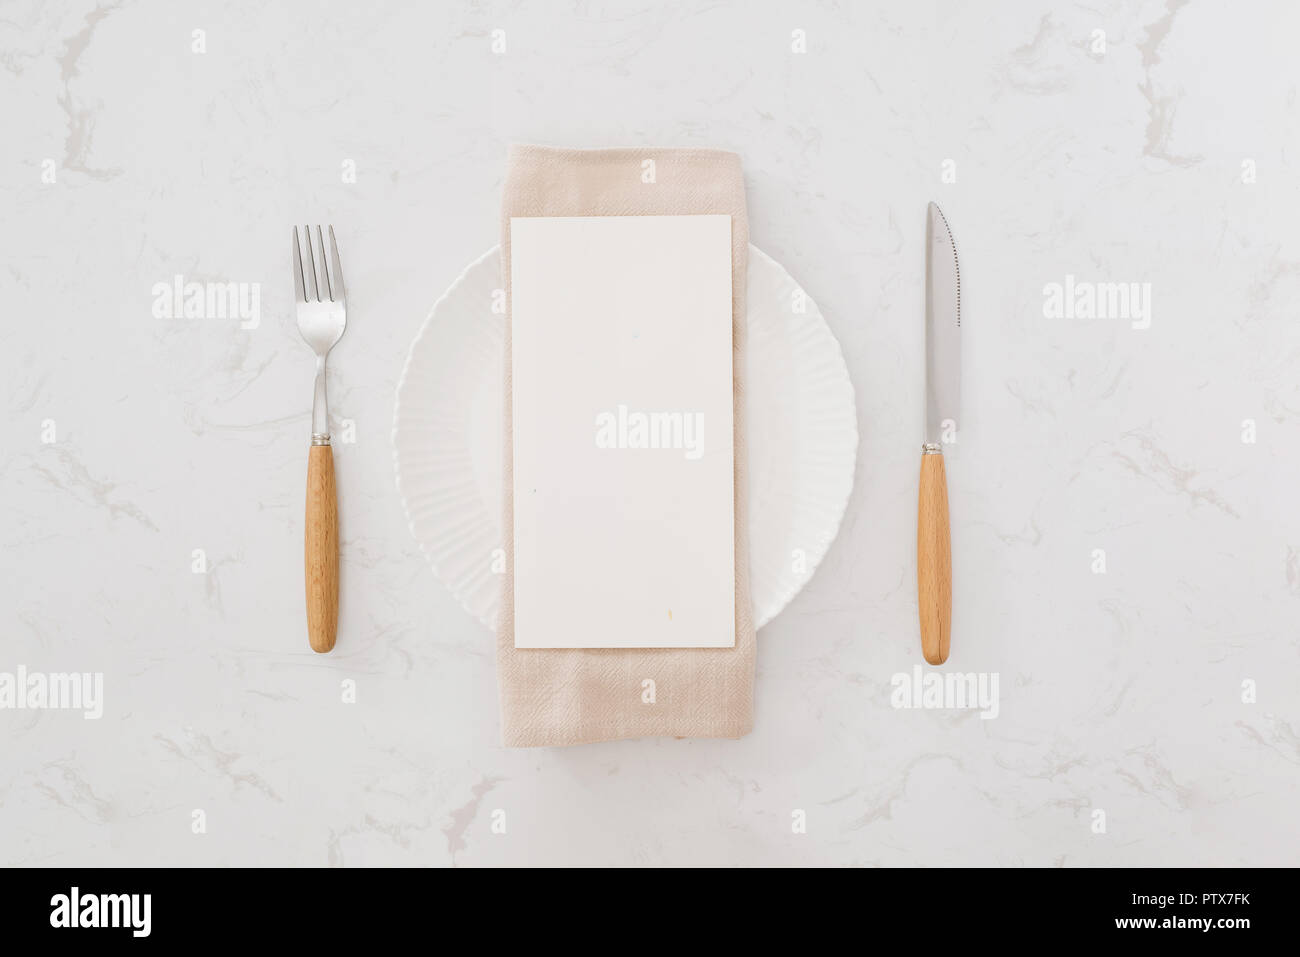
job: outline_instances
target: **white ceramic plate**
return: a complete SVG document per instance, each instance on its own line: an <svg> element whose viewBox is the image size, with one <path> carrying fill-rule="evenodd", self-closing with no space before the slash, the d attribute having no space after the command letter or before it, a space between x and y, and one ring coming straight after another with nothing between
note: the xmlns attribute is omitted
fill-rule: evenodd
<svg viewBox="0 0 1300 957"><path fill-rule="evenodd" d="M499 250L494 248L473 262L434 305L411 346L397 390L393 442L398 486L413 534L437 575L470 613L494 630L500 606L499 553L503 487L504 315L493 311L494 295L501 286ZM811 577L837 533L853 483L858 437L854 394L840 348L818 309L778 263L751 245L748 274L747 421L751 586L756 626L762 627L779 613Z"/></svg>

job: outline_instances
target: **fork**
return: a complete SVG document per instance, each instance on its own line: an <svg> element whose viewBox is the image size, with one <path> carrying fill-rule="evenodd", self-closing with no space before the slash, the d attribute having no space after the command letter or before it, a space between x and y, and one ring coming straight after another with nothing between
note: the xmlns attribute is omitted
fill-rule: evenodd
<svg viewBox="0 0 1300 957"><path fill-rule="evenodd" d="M330 262L327 266L323 231L318 224L314 244L310 226L303 227L308 257L302 257L297 226L293 230L293 267L298 330L316 355L311 444L309 454L305 520L305 576L309 643L316 653L329 653L334 647L337 633L339 588L337 503L326 390L326 360L329 352L342 336L346 322L346 294L334 230L329 226Z"/></svg>

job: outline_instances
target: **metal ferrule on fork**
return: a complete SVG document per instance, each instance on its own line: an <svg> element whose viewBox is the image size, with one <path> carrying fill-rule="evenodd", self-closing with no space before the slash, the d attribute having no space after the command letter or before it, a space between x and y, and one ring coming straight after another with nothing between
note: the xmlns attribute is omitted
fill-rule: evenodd
<svg viewBox="0 0 1300 957"><path fill-rule="evenodd" d="M329 427L328 405L326 383L326 365L324 357L318 357L315 378L312 417L312 426L311 445L316 446L323 445L327 446L331 444L331 437Z"/></svg>

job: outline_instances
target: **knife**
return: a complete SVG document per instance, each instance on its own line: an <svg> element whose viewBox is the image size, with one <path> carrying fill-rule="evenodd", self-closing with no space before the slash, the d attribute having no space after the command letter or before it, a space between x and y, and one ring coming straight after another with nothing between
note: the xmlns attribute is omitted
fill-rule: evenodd
<svg viewBox="0 0 1300 957"><path fill-rule="evenodd" d="M955 243L946 219L935 202L928 205L926 231L926 432L922 452L919 487L917 537L917 576L919 619L923 653L927 662L934 665L943 664L949 655L951 624L951 552L947 487L942 443L955 441L960 404L961 328L960 275Z"/></svg>

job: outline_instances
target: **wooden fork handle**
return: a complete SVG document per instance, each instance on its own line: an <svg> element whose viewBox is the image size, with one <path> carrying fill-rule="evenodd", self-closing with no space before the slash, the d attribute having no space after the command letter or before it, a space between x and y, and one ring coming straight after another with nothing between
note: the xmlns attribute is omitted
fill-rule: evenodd
<svg viewBox="0 0 1300 957"><path fill-rule="evenodd" d="M928 663L935 665L944 663L949 655L951 620L951 552L947 488L943 454L939 447L927 445L923 452L920 474L917 535L917 570L918 602L923 654Z"/></svg>
<svg viewBox="0 0 1300 957"><path fill-rule="evenodd" d="M337 508L334 465L331 446L327 444L312 444L309 455L305 523L305 575L307 616L310 645L315 652L328 653L334 648L337 633L339 581Z"/></svg>

